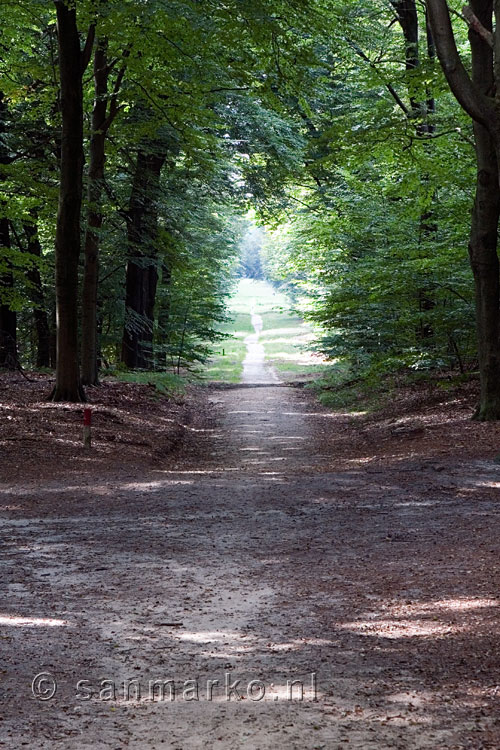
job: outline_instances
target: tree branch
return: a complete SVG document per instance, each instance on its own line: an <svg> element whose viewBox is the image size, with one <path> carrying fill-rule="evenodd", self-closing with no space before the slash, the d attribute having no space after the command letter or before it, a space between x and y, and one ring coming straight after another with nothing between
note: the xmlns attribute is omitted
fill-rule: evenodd
<svg viewBox="0 0 500 750"><path fill-rule="evenodd" d="M107 131L120 110L120 107L117 103L117 99L123 80L126 70L126 63L124 63L118 72L114 87L110 97L109 114L104 123L103 128ZM130 44L124 51L121 58L126 61L130 54L131 48Z"/></svg>
<svg viewBox="0 0 500 750"><path fill-rule="evenodd" d="M449 10L445 0L426 0L430 24L439 59L450 88L463 109L475 120L487 128L491 127L492 120L496 118L493 102L487 97L483 95L473 83L463 64L458 52L451 22Z"/></svg>
<svg viewBox="0 0 500 750"><path fill-rule="evenodd" d="M91 56L95 38L96 27L96 23L94 21L90 26L88 32L85 44L81 54L81 72L82 77L90 61Z"/></svg>
<svg viewBox="0 0 500 750"><path fill-rule="evenodd" d="M482 24L469 6L464 6L462 9L463 16L470 28L486 41L486 42L492 49L494 46L494 40L492 32L487 30Z"/></svg>
<svg viewBox="0 0 500 750"><path fill-rule="evenodd" d="M368 63L373 70L374 69L388 91L405 114L405 115L410 116L410 110L404 103L392 85L383 79L376 65L364 52L356 43L349 39L345 39L351 47L364 61Z"/></svg>

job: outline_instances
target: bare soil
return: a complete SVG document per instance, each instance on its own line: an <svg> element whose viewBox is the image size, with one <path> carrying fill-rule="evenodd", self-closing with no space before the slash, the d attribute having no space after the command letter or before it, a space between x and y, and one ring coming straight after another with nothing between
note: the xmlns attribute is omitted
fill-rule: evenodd
<svg viewBox="0 0 500 750"><path fill-rule="evenodd" d="M47 378L28 383L14 375L0 379L1 426L0 543L0 745L7 747L70 748L313 748L498 750L500 685L498 528L500 473L500 426L471 422L475 385L448 391L421 386L401 389L378 415L332 412L319 406L307 391L278 385L192 391L183 404L156 397L152 388L114 383L92 391L95 442L89 453L81 445L81 407L46 404ZM173 680L174 700L151 700L150 681ZM58 690L50 697L52 677Z"/></svg>

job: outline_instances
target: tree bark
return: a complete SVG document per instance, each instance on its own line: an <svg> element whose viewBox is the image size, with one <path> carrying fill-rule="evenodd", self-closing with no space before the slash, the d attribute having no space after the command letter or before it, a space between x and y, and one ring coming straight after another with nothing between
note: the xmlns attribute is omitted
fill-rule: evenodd
<svg viewBox="0 0 500 750"><path fill-rule="evenodd" d="M122 347L122 360L129 369L150 369L153 362L153 344L154 310L158 277L156 244L158 228L158 214L157 205L160 183L160 173L166 157L165 153L139 151L129 205L128 220L128 244L129 256L126 275L126 311Z"/></svg>
<svg viewBox="0 0 500 750"><path fill-rule="evenodd" d="M495 109L491 98L480 91L470 78L458 52L451 24L450 15L446 0L426 0L426 6L428 11L429 21L438 57L451 90L457 100L465 111L476 121L482 124L488 129L495 114ZM470 2L475 11L475 6L480 5L479 16L489 15L491 20L492 6L492 0L478 0L477 3ZM468 37L472 39L472 34Z"/></svg>
<svg viewBox="0 0 500 750"><path fill-rule="evenodd" d="M8 298L12 295L14 287L14 278L12 273L8 270L0 275L0 300L3 296L0 306L0 367L14 369L18 366L17 347L17 315L12 309ZM5 121L7 110L4 94L0 91L0 164L8 164L10 160L3 136L6 130ZM9 217L1 217L0 222L0 248L10 248Z"/></svg>
<svg viewBox="0 0 500 750"><path fill-rule="evenodd" d="M497 158L491 137L483 125L475 124L477 171L476 193L472 215L469 249L470 262L474 277L475 291L476 326L479 364L481 379L480 403L475 416L481 420L494 420L500 418L500 328L499 307L500 303L499 266L497 248L497 236L500 211L500 197L498 185Z"/></svg>
<svg viewBox="0 0 500 750"><path fill-rule="evenodd" d="M480 420L495 420L500 418L500 289L498 247L498 227L500 215L499 163L500 145L491 132L477 121L474 125L477 167L476 194L473 208L469 248L469 255L475 283L475 300L479 366L481 374L481 386L480 401L475 417ZM484 97L493 91L495 83L492 48L472 29L469 34L472 55L472 82ZM471 2L473 11L483 27L492 31L492 2Z"/></svg>
<svg viewBox="0 0 500 750"><path fill-rule="evenodd" d="M472 25L468 32L472 56L472 77L468 75L459 55L453 33L447 3L443 0L427 0L429 18L438 55L450 88L457 100L474 121L475 142L477 166L476 192L472 215L469 245L469 253L475 286L476 327L481 389L479 403L475 416L479 420L500 420L500 292L498 246L498 229L500 214L499 170L500 166L500 124L494 97L500 85L500 60L495 67L493 51L484 34L479 34ZM470 0L471 12L485 31L493 32L493 0ZM494 47L500 42L497 18Z"/></svg>
<svg viewBox="0 0 500 750"><path fill-rule="evenodd" d="M83 95L82 91L83 57L80 46L75 7L68 6L61 0L55 0L57 15L62 127L59 202L57 218L55 247L57 352L56 383L50 398L55 401L79 402L86 399L80 381L78 354L78 267L80 252L80 227L84 155L83 150Z"/></svg>
<svg viewBox="0 0 500 750"><path fill-rule="evenodd" d="M4 299L0 307L0 368L15 369L18 367L17 343L17 319L16 312L12 310L8 299ZM7 297L13 293L14 287L14 280L13 275L9 270L0 275L0 297L6 294ZM9 224L8 219L5 217L0 220L0 248L10 248L10 241Z"/></svg>
<svg viewBox="0 0 500 750"><path fill-rule="evenodd" d="M36 367L50 367L50 331L42 284L41 276L38 265L34 265L27 273L28 279L31 284L31 288L30 292L33 305L33 313L36 335L37 344ZM27 252L39 259L41 256L41 248L38 236L36 220L37 218L36 213L32 213L35 223L33 224L25 224L24 229L27 241Z"/></svg>
<svg viewBox="0 0 500 750"><path fill-rule="evenodd" d="M414 119L416 135L423 139L434 132L434 125L428 116L435 112L435 102L429 95L428 90L422 88L422 98L416 96L414 83L411 79L411 73L419 69L421 63L419 45L419 20L415 0L392 0L403 34L405 43L405 65L407 73L407 86L410 109L409 115ZM430 295L429 291L424 288L418 288L416 296L420 317L418 325L415 330L417 339L421 341L432 339L434 332L427 313L434 308L435 304ZM435 234L437 228L433 221L433 211L432 207L423 211L420 217L419 238L428 238ZM426 16L425 20L427 51L430 59L434 59L434 46L431 32ZM428 175L424 174L421 179L424 184L428 182Z"/></svg>
<svg viewBox="0 0 500 750"><path fill-rule="evenodd" d="M94 59L95 98L92 116L92 132L90 144L88 187L88 218L84 249L85 263L82 290L82 330L81 353L81 376L83 385L98 385L97 336L97 305L99 266L99 231L102 225L102 184L104 177L107 100L108 69L106 40L100 40L96 48Z"/></svg>

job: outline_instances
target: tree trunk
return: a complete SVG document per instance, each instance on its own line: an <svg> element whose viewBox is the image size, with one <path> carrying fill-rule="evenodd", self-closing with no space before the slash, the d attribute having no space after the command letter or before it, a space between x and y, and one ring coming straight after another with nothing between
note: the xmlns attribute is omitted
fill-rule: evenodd
<svg viewBox="0 0 500 750"><path fill-rule="evenodd" d="M55 302L52 302L50 306L49 317L50 337L49 341L50 361L50 366L53 370L56 368L57 352L57 345L56 322L56 315Z"/></svg>
<svg viewBox="0 0 500 750"><path fill-rule="evenodd" d="M418 70L421 65L419 45L419 20L415 0L392 0L405 41L405 65L407 73L407 87L411 110L410 115L415 122L415 131L417 136L421 138L431 135L434 131L434 125L429 119L429 115L435 112L435 101L422 86L421 97L416 95L415 79L411 79L411 74ZM424 288L418 288L416 296L419 312L419 322L415 330L417 341L421 344L434 336L434 330L426 314L436 306L431 297L429 291ZM436 234L437 226L432 222L433 213L432 208L423 211L420 217L419 238L424 239L429 238ZM426 32L427 51L430 61L435 55L432 34L426 16L425 20ZM423 174L421 180L424 184L428 182L428 175Z"/></svg>
<svg viewBox="0 0 500 750"><path fill-rule="evenodd" d="M76 10L61 0L55 0L57 15L62 126L59 203L57 218L55 247L57 351L56 384L50 398L55 401L79 402L85 400L85 394L81 386L78 359L78 267L80 252L80 227L83 169L83 105L82 84L83 62L76 19Z"/></svg>
<svg viewBox="0 0 500 750"><path fill-rule="evenodd" d="M129 257L126 276L126 313L122 346L122 360L127 367L145 369L151 368L153 359L153 342L154 310L158 277L156 243L158 227L158 212L157 207L160 173L166 157L165 153L147 153L140 151L137 157L136 169L130 198L128 218L128 239Z"/></svg>
<svg viewBox="0 0 500 750"><path fill-rule="evenodd" d="M105 125L107 109L107 84L109 71L106 52L107 48L106 40L100 40L95 51L94 64L95 96L92 118L92 134L90 144L90 150L88 184L88 221L84 248L85 262L82 293L82 331L81 354L81 373L83 385L98 385L98 374L97 303L99 267L99 231L102 225L102 184L104 176L106 129Z"/></svg>
<svg viewBox="0 0 500 750"><path fill-rule="evenodd" d="M479 367L481 375L480 401L475 416L479 420L495 420L500 418L500 287L498 251L498 228L500 213L499 166L500 142L481 124L475 123L474 128L476 148L477 171L476 192L472 216L469 250L470 261L475 283L475 301ZM472 54L472 81L482 94L487 95L492 92L495 82L492 49L472 30L469 35ZM492 30L492 4L475 1L471 5L477 17L486 29Z"/></svg>
<svg viewBox="0 0 500 750"><path fill-rule="evenodd" d="M17 349L17 315L11 308L9 297L13 294L14 281L13 274L8 270L0 275L0 367L12 369L16 368L18 364ZM0 164L8 164L10 160L3 136L6 129L5 121L7 112L7 106L4 99L4 94L0 91ZM9 222L7 217L2 217L0 221L0 248L10 248L10 241ZM0 207L4 209L4 204Z"/></svg>
<svg viewBox="0 0 500 750"><path fill-rule="evenodd" d="M481 420L500 420L500 317L499 261L497 248L500 211L499 172L500 164L500 124L499 115L493 98L500 85L500 34L493 35L493 0L470 0L470 9L476 18L468 33L472 56L472 79L470 78L458 52L452 28L448 6L444 0L426 0L436 50L449 85L457 100L474 121L477 167L476 193L472 216L469 253L475 283L476 305L476 326L481 388L479 405L475 417ZM497 48L495 69L490 39ZM500 20L496 17L497 29ZM499 12L495 3L495 13Z"/></svg>
<svg viewBox="0 0 500 750"><path fill-rule="evenodd" d="M37 367L50 367L50 332L49 325L40 273L38 266L34 265L27 273L28 279L31 284L31 300L34 306L33 313L36 335L37 346L36 363ZM39 259L41 256L41 249L38 237L37 226L36 224L25 224L24 229L27 240L27 252ZM35 223L38 216L32 212Z"/></svg>
<svg viewBox="0 0 500 750"><path fill-rule="evenodd" d="M169 343L169 327L171 307L171 290L172 272L170 267L164 261L161 266L161 287L163 291L161 304L158 311L158 327L162 341L167 347ZM167 368L166 352L162 354L162 360Z"/></svg>
<svg viewBox="0 0 500 750"><path fill-rule="evenodd" d="M0 275L0 299L3 295L7 296L0 305L0 368L15 369L18 367L17 345L17 319L16 312L12 310L8 297L13 292L14 283L13 274L8 271ZM0 220L0 248L10 248L10 241L9 224L8 219L5 217Z"/></svg>
<svg viewBox="0 0 500 750"><path fill-rule="evenodd" d="M476 324L479 366L481 375L480 401L475 417L480 420L494 420L500 418L500 301L499 264L497 250L497 236L500 211L500 197L498 184L497 159L490 134L481 126L476 124L475 129L476 140L477 170L476 196L473 209L469 248L470 261L474 277L475 289Z"/></svg>

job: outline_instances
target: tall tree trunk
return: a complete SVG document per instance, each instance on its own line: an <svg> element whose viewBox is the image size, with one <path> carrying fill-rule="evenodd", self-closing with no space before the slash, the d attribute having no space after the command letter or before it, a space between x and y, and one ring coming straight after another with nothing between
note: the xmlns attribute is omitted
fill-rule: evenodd
<svg viewBox="0 0 500 750"><path fill-rule="evenodd" d="M81 354L81 375L83 385L98 385L97 336L97 305L99 266L99 231L102 225L102 184L104 176L107 100L107 86L109 70L107 60L107 43L103 38L97 45L94 58L95 99L92 115L92 134L90 144L88 187L88 220L84 248L85 261L82 292L82 331Z"/></svg>
<svg viewBox="0 0 500 750"><path fill-rule="evenodd" d="M469 255L475 283L475 301L479 367L481 374L481 384L480 401L475 417L480 420L495 420L500 418L500 289L498 247L498 227L500 215L499 163L500 143L482 124L474 123L477 168L476 192L472 216L469 249ZM469 35L472 54L472 81L480 92L486 96L491 93L495 85L493 62L493 50L472 30ZM492 2L483 2L470 3L478 19L486 29L492 30Z"/></svg>
<svg viewBox="0 0 500 750"><path fill-rule="evenodd" d="M152 366L153 345L154 309L158 276L156 243L158 228L158 216L157 203L159 194L160 174L166 157L166 153L147 153L139 150L129 206L128 219L128 244L129 256L126 275L126 313L122 346L122 360L126 366L132 369L148 369Z"/></svg>
<svg viewBox="0 0 500 750"><path fill-rule="evenodd" d="M50 303L49 320L50 336L49 340L50 362L50 366L53 370L56 368L57 354L56 312L55 305L55 301Z"/></svg>
<svg viewBox="0 0 500 750"><path fill-rule="evenodd" d="M469 75L459 55L452 28L448 6L445 0L426 0L431 28L439 59L451 90L462 107L474 120L477 166L476 193L472 217L469 247L470 260L475 282L476 305L476 326L481 388L479 405L475 415L480 420L500 420L500 297L498 243L498 228L500 213L499 171L500 167L500 119L494 97L500 86L500 5L495 2L496 32L492 33L494 4L492 0L470 0L470 7L465 8L470 23L469 38L472 56L472 79ZM495 68L492 45L496 46L496 63Z"/></svg>
<svg viewBox="0 0 500 750"><path fill-rule="evenodd" d="M169 343L169 327L171 308L171 288L172 272L170 267L164 261L161 265L161 287L163 291L161 304L158 311L158 327L162 341L167 347ZM166 368L166 351L162 356Z"/></svg>
<svg viewBox="0 0 500 750"><path fill-rule="evenodd" d="M12 369L16 368L18 363L17 352L17 314L12 310L9 298L13 294L14 282L13 274L8 270L0 275L0 367ZM0 92L0 164L8 164L10 160L3 136L6 130L5 120L7 113L7 106L2 92ZM0 220L0 253L2 248L10 248L9 219L3 216ZM0 207L4 209L4 203Z"/></svg>
<svg viewBox="0 0 500 750"><path fill-rule="evenodd" d="M499 263L497 249L497 236L500 213L500 194L498 184L497 158L491 136L483 126L476 124L475 131L477 166L476 194L473 208L469 247L470 262L474 277L475 289L476 324L479 364L481 375L481 385L480 402L475 417L481 420L500 419L500 307Z"/></svg>
<svg viewBox="0 0 500 750"><path fill-rule="evenodd" d="M403 34L405 43L405 65L407 73L407 82L408 96L410 103L410 116L415 122L415 132L418 137L423 138L430 135L434 132L434 124L429 119L429 115L435 112L435 102L430 96L427 90L422 89L421 96L416 95L417 89L410 75L420 68L421 64L419 45L419 20L415 0L392 0ZM433 338L434 332L426 314L436 306L428 291L424 288L418 288L416 298L420 315L419 323L415 330L417 339L421 341ZM433 212L430 208L423 211L420 217L419 241L436 234L437 226L432 222ZM430 27L425 16L427 54L431 60L436 56ZM421 179L424 184L428 182L428 175L423 175Z"/></svg>
<svg viewBox="0 0 500 750"><path fill-rule="evenodd" d="M107 55L108 43L106 37L98 40L94 57L94 72L95 94L92 118L88 183L88 195L89 209L84 248L85 261L82 292L82 331L81 354L81 373L83 385L98 385L99 355L98 294L99 272L99 232L102 226L102 199L105 159L105 145L108 131L119 110L117 99L126 69L126 61L130 53L130 45L123 53L123 65L117 74L112 92L108 95L108 79L113 66L109 64Z"/></svg>
<svg viewBox="0 0 500 750"><path fill-rule="evenodd" d="M82 80L84 61L80 46L75 7L69 6L62 0L55 0L57 15L62 127L59 200L55 243L57 352L56 383L51 396L51 400L76 402L86 400L80 381L78 354L78 267L80 252L80 227L84 154L83 149L83 105Z"/></svg>
<svg viewBox="0 0 500 750"><path fill-rule="evenodd" d="M18 367L17 345L17 319L16 312L12 310L8 297L13 294L14 282L13 275L10 271L0 274L0 299L3 295L6 297L0 305L0 368L15 369ZM5 217L0 219L0 248L10 248L9 220Z"/></svg>
<svg viewBox="0 0 500 750"><path fill-rule="evenodd" d="M28 279L31 285L30 295L34 307L33 314L35 326L37 346L36 363L37 367L50 367L50 332L47 311L46 309L41 277L38 265L34 265L27 273ZM35 224L25 224L24 229L27 240L27 252L39 259L41 258L41 248L38 236L36 220L37 218L36 213L32 212Z"/></svg>

